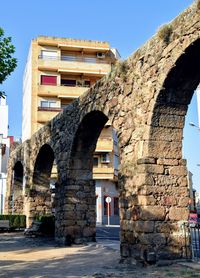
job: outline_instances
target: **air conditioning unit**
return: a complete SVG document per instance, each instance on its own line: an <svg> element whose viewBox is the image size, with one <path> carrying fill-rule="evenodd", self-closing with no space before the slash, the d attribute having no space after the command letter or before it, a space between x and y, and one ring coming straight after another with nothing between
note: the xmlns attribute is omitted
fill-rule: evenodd
<svg viewBox="0 0 200 278"><path fill-rule="evenodd" d="M99 52L97 54L97 58L105 58L105 53Z"/></svg>
<svg viewBox="0 0 200 278"><path fill-rule="evenodd" d="M110 158L108 153L105 153L101 155L101 162L104 163L110 163Z"/></svg>

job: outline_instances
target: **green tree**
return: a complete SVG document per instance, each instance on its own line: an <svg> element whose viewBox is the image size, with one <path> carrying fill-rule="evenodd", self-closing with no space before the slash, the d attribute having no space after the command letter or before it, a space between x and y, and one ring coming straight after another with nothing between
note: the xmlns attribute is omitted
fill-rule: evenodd
<svg viewBox="0 0 200 278"><path fill-rule="evenodd" d="M13 55L15 51L15 47L13 45L11 41L11 37L5 37L4 35L4 31L0 26L0 84L2 84L5 79L13 72L17 64L17 60L11 55ZM0 96L3 96L5 93L1 91L0 92Z"/></svg>

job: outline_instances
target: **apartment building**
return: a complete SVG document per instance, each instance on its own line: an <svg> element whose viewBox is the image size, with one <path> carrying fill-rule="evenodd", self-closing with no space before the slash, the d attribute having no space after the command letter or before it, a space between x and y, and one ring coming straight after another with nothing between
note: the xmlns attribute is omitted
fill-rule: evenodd
<svg viewBox="0 0 200 278"><path fill-rule="evenodd" d="M8 136L8 106L6 103L6 96L4 97L0 96L0 145L0 214L4 214L4 206L6 190L7 167L8 157L9 157L10 145L10 144L13 138Z"/></svg>
<svg viewBox="0 0 200 278"><path fill-rule="evenodd" d="M119 57L118 50L110 48L109 43L105 42L52 37L40 36L32 40L24 75L23 86L23 100L22 135L22 141L28 139L40 128L60 112L65 106L85 92L102 77L110 72ZM107 214L105 198L111 195L112 201L110 205L110 217L114 224L119 221L118 212L118 193L116 188L117 178L117 162L118 164L117 140L114 129L108 123L103 130L98 141L94 157L93 177L96 182L97 214L97 223L105 223Z"/></svg>

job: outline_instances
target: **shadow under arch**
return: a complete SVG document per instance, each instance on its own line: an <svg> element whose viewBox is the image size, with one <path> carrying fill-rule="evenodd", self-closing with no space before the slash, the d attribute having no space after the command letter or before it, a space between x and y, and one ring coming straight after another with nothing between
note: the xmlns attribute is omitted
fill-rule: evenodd
<svg viewBox="0 0 200 278"><path fill-rule="evenodd" d="M35 162L33 175L32 179L32 183L29 196L30 198L30 211L34 211L34 216L32 212L30 216L34 219L35 216L42 215L47 215L45 214L51 215L54 210L54 186L56 181L58 177L57 166L55 160L54 152L49 144L44 144L39 151Z"/></svg>
<svg viewBox="0 0 200 278"><path fill-rule="evenodd" d="M11 191L11 209L12 213L17 213L21 214L23 211L23 181L24 171L23 166L21 161L17 161L14 166L13 169L13 175Z"/></svg>
<svg viewBox="0 0 200 278"><path fill-rule="evenodd" d="M89 173L87 173L92 175L93 160L92 157L96 147L97 141L102 130L108 120L107 116L101 112L99 111L92 111L85 116L81 122L76 133L74 141L72 146L72 150L70 156L70 170L79 170L84 169L84 171L89 171ZM80 172L80 179L82 176L82 172Z"/></svg>
<svg viewBox="0 0 200 278"><path fill-rule="evenodd" d="M40 149L35 162L34 168L33 179L33 183L34 187L40 188L41 190L49 187L51 172L53 166L54 158L54 153L52 149L49 144L44 144Z"/></svg>
<svg viewBox="0 0 200 278"><path fill-rule="evenodd" d="M23 166L21 162L19 161L17 161L13 169L14 173L14 185L17 189L19 187L22 191L23 179Z"/></svg>
<svg viewBox="0 0 200 278"><path fill-rule="evenodd" d="M186 114L195 89L196 89L200 81L200 73L199 68L200 58L200 54L199 50L200 46L200 39L198 39L192 43L178 59L174 67L169 72L163 84L163 86L157 97L154 107L150 124L149 140L153 143L149 145L149 151L148 155L152 156L154 153L157 158L160 157L182 159L182 147L183 129L185 121L185 116ZM159 142L163 141L169 142L168 147L166 145L162 145L158 148L151 148L154 146L154 142Z"/></svg>
<svg viewBox="0 0 200 278"><path fill-rule="evenodd" d="M157 208L162 207L164 211L163 225L173 227L168 231L162 234L167 245L160 246L156 253L162 253L164 249L169 255L171 252L171 257L184 257L186 250L190 246L185 246L185 242L181 233L181 223L188 220L188 212L189 194L187 186L187 171L186 162L182 157L182 148L183 130L185 122L185 116L194 92L200 81L200 73L199 69L200 59L200 38L185 49L185 51L177 60L174 66L169 72L163 84L162 90L158 94L153 110L149 130L149 137L147 143L147 149L146 156L154 159L151 162L151 171L145 173L151 178L153 187L150 193L156 196ZM158 221L154 224L159 225ZM145 165L146 169L149 165Z"/></svg>

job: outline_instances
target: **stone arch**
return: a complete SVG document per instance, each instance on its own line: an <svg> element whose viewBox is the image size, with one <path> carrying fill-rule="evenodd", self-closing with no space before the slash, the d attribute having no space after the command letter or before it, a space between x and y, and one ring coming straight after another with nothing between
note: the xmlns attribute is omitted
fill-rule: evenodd
<svg viewBox="0 0 200 278"><path fill-rule="evenodd" d="M177 60L175 64L168 73L163 83L162 89L159 92L155 104L151 121L151 126L162 126L167 128L171 128L182 129L184 125L184 121L186 113L194 91L198 85L200 81L199 66L200 56L199 51L200 43L200 39L198 39L189 45L184 52ZM155 138L154 130L152 128L150 131L150 138Z"/></svg>
<svg viewBox="0 0 200 278"><path fill-rule="evenodd" d="M55 159L54 152L52 148L49 144L45 143L40 148L35 161L32 179L29 195L29 223L31 223L35 216L39 215L52 214L53 210L52 203L53 203L52 196L52 188L50 187L50 183L52 176L52 169L55 168L57 175L57 165L54 163Z"/></svg>
<svg viewBox="0 0 200 278"><path fill-rule="evenodd" d="M56 218L61 220L65 220L65 226L62 231L60 226L60 222L56 222L56 230L57 240L65 243L63 244L78 243L86 241L94 241L96 233L96 206L95 185L92 178L93 156L98 138L104 126L108 119L102 112L96 110L90 112L83 116L75 134L71 150L69 154L69 162L67 172L67 177L66 184L58 189L58 203L60 199L60 210L58 207L58 211ZM60 194L64 194L66 196L64 200L59 198Z"/></svg>
<svg viewBox="0 0 200 278"><path fill-rule="evenodd" d="M168 159L182 159L182 141L185 118L186 113L194 92L200 81L199 65L200 59L199 46L200 48L200 39L197 39L189 45L181 56L177 60L175 64L168 73L163 83L162 89L159 91L154 105L150 122L148 149L146 154L149 156L155 155L158 159L164 157ZM164 144L160 145L160 142L167 142Z"/></svg>
<svg viewBox="0 0 200 278"><path fill-rule="evenodd" d="M85 171L90 171L85 173L87 175L91 178L91 172L93 164L91 158L95 150L96 144L100 134L105 124L108 120L107 116L103 113L99 111L91 111L84 116L78 128L73 142L72 149L70 155L70 169L69 176L72 169L76 171L78 179L83 177L82 168Z"/></svg>
<svg viewBox="0 0 200 278"><path fill-rule="evenodd" d="M144 172L146 176L146 187L142 189L148 199L153 195L155 199L155 206L147 205L145 209L149 211L148 221L154 220L153 214L160 212L160 218L157 218L154 225L158 227L161 225L161 220L163 221L162 228L170 231L162 235L159 228L157 238L162 238L159 250L155 250L158 256L171 253L171 258L184 256L186 249L186 244L184 240L184 236L181 226L183 222L188 220L188 214L189 194L187 186L187 171L186 162L182 157L182 148L183 130L186 113L194 91L200 82L199 66L200 60L200 55L199 51L200 45L200 39L197 39L189 45L176 61L175 65L170 69L156 98L149 124L149 139L145 142L144 153L147 160L143 160Z"/></svg>

